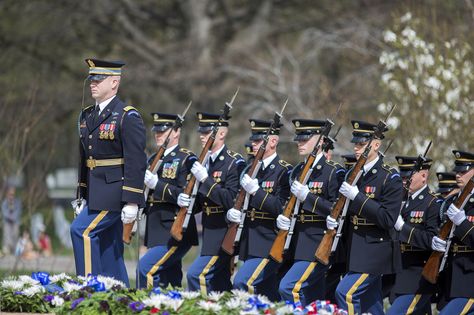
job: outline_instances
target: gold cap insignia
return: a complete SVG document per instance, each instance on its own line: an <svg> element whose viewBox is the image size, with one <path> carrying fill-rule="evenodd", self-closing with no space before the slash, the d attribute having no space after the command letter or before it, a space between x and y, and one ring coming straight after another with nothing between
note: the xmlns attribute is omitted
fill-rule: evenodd
<svg viewBox="0 0 474 315"><path fill-rule="evenodd" d="M201 120L202 118L202 113L199 113L198 115L198 119Z"/></svg>
<svg viewBox="0 0 474 315"><path fill-rule="evenodd" d="M250 123L251 127L254 127L255 125L255 121L251 121Z"/></svg>
<svg viewBox="0 0 474 315"><path fill-rule="evenodd" d="M456 158L460 158L460 156L461 156L459 152L456 152L455 156Z"/></svg>
<svg viewBox="0 0 474 315"><path fill-rule="evenodd" d="M357 122L354 123L354 128L357 129L359 128L359 123Z"/></svg>
<svg viewBox="0 0 474 315"><path fill-rule="evenodd" d="M87 62L90 68L91 67L95 67L95 65L93 61L89 59L88 58Z"/></svg>
<svg viewBox="0 0 474 315"><path fill-rule="evenodd" d="M300 127L300 121L295 121L295 125L296 127Z"/></svg>

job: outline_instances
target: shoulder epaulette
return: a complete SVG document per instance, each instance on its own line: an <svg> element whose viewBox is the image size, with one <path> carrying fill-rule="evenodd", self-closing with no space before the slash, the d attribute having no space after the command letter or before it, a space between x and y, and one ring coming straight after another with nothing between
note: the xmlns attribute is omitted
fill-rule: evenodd
<svg viewBox="0 0 474 315"><path fill-rule="evenodd" d="M289 163L283 160L280 160L278 161L280 165L288 169L289 168L293 166Z"/></svg>
<svg viewBox="0 0 474 315"><path fill-rule="evenodd" d="M234 159L243 159L242 155L236 152L229 150L227 150L227 154Z"/></svg>
<svg viewBox="0 0 474 315"><path fill-rule="evenodd" d="M94 107L96 105L91 105L86 107L83 109L83 113L84 112Z"/></svg>
<svg viewBox="0 0 474 315"><path fill-rule="evenodd" d="M129 105L129 106L124 107L124 111L127 112L131 110L139 111L134 107Z"/></svg>
<svg viewBox="0 0 474 315"><path fill-rule="evenodd" d="M396 172L397 172L396 168L394 168L391 166L387 164L382 164L382 168L391 174L395 173Z"/></svg>
<svg viewBox="0 0 474 315"><path fill-rule="evenodd" d="M193 152L185 148L180 148L180 149L179 151L184 153L188 155L192 155L193 153Z"/></svg>
<svg viewBox="0 0 474 315"><path fill-rule="evenodd" d="M326 163L331 166L335 168L341 167L342 169L342 165L332 160L326 160Z"/></svg>

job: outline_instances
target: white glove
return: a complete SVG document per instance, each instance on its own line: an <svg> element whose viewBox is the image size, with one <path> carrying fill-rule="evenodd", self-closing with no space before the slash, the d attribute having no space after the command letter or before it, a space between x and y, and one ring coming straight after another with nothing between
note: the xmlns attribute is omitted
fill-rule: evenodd
<svg viewBox="0 0 474 315"><path fill-rule="evenodd" d="M226 216L227 220L233 223L240 223L241 219L241 211L238 210L234 208L232 208L228 210Z"/></svg>
<svg viewBox="0 0 474 315"><path fill-rule="evenodd" d="M281 214L277 217L277 221L276 219L278 229L288 231L290 227L290 219L285 216Z"/></svg>
<svg viewBox="0 0 474 315"><path fill-rule="evenodd" d="M71 203L72 206L74 210L76 216L78 216L82 211L86 205L87 203L85 199L81 198L74 200Z"/></svg>
<svg viewBox="0 0 474 315"><path fill-rule="evenodd" d="M463 210L458 209L454 204L452 204L448 207L447 214L447 215L452 222L457 226L461 224L466 218L465 211Z"/></svg>
<svg viewBox="0 0 474 315"><path fill-rule="evenodd" d="M184 193L180 193L178 196L177 202L178 206L183 207L189 207L191 200L190 196Z"/></svg>
<svg viewBox="0 0 474 315"><path fill-rule="evenodd" d="M304 202L309 192L309 188L305 185L302 184L298 181L296 180L292 183L291 188L291 194L292 192L294 196L295 195L300 202Z"/></svg>
<svg viewBox="0 0 474 315"><path fill-rule="evenodd" d="M245 174L242 178L240 182L241 185L244 190L248 193L253 195L259 188L258 181L257 179L253 179L247 174Z"/></svg>
<svg viewBox="0 0 474 315"><path fill-rule="evenodd" d="M394 227L396 231L401 231L402 228L405 222L401 216L402 215L399 215L395 224Z"/></svg>
<svg viewBox="0 0 474 315"><path fill-rule="evenodd" d="M150 189L155 189L156 186L158 182L158 176L150 171L148 170L146 170L144 181L145 185Z"/></svg>
<svg viewBox="0 0 474 315"><path fill-rule="evenodd" d="M198 161L195 161L191 169L191 172L199 182L204 182L208 177L208 173L206 168Z"/></svg>
<svg viewBox="0 0 474 315"><path fill-rule="evenodd" d="M329 215L326 218L326 224L328 229L333 230L336 228L337 228L338 224L337 220L333 218Z"/></svg>
<svg viewBox="0 0 474 315"><path fill-rule="evenodd" d="M126 224L128 223L132 223L136 219L138 211L138 206L137 204L129 203L122 208L121 217L122 222Z"/></svg>
<svg viewBox="0 0 474 315"><path fill-rule="evenodd" d="M436 236L434 236L432 240L432 242L431 246L434 251L443 252L447 251L446 250L447 242L443 240Z"/></svg>
<svg viewBox="0 0 474 315"><path fill-rule="evenodd" d="M351 200L351 201L355 199L355 198L359 192L359 190L357 186L353 186L348 183L345 180L338 191L347 198Z"/></svg>

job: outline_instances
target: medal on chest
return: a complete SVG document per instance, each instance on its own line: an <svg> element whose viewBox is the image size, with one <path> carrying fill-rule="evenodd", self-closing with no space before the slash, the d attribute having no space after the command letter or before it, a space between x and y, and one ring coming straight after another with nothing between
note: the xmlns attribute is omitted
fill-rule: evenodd
<svg viewBox="0 0 474 315"><path fill-rule="evenodd" d="M424 211L411 211L410 214L410 222L413 223L417 224L423 222L423 219Z"/></svg>
<svg viewBox="0 0 474 315"><path fill-rule="evenodd" d="M374 186L366 186L364 190L367 197L372 198L376 197L375 196L376 187Z"/></svg>
<svg viewBox="0 0 474 315"><path fill-rule="evenodd" d="M323 182L310 181L312 182L308 182L308 187L311 193L316 194L321 194L323 190Z"/></svg>
<svg viewBox="0 0 474 315"><path fill-rule="evenodd" d="M261 184L262 189L266 192L269 193L271 193L273 191L274 181L263 181Z"/></svg>
<svg viewBox="0 0 474 315"><path fill-rule="evenodd" d="M162 178L176 179L177 172L179 165L180 159L173 159L172 162L170 162L164 163L163 169L162 172Z"/></svg>
<svg viewBox="0 0 474 315"><path fill-rule="evenodd" d="M114 137L114 132L116 128L116 124L115 121L109 124L101 124L99 127L99 139L106 140L114 140L115 136Z"/></svg>
<svg viewBox="0 0 474 315"><path fill-rule="evenodd" d="M212 174L212 176L215 182L221 182L222 171L214 171Z"/></svg>

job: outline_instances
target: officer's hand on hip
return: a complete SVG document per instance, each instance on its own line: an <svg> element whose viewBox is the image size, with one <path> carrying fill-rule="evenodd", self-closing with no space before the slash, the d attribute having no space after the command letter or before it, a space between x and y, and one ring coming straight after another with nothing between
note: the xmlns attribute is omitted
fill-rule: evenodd
<svg viewBox="0 0 474 315"><path fill-rule="evenodd" d="M451 204L448 209L447 211L447 215L452 222L457 226L461 224L466 218L465 211L458 208L453 204Z"/></svg>
<svg viewBox="0 0 474 315"><path fill-rule="evenodd" d="M401 231L402 228L405 222L401 216L402 215L399 215L395 224L394 227L396 231Z"/></svg>
<svg viewBox="0 0 474 315"><path fill-rule="evenodd" d="M281 214L277 217L277 225L278 229L288 231L290 227L290 219L285 216Z"/></svg>
<svg viewBox="0 0 474 315"><path fill-rule="evenodd" d="M241 185L244 190L248 193L253 195L259 188L258 181L257 179L253 179L247 174L245 174L242 178L240 182Z"/></svg>
<svg viewBox="0 0 474 315"><path fill-rule="evenodd" d="M178 196L177 202L178 206L183 207L189 207L191 200L190 196L184 193L180 193Z"/></svg>
<svg viewBox="0 0 474 315"><path fill-rule="evenodd" d="M353 186L348 183L345 180L338 191L347 198L351 200L351 201L355 199L355 198L359 192L359 190L357 186Z"/></svg>
<svg viewBox="0 0 474 315"><path fill-rule="evenodd" d="M326 221L327 229L332 230L336 229L338 225L338 224L337 220L333 218L329 215L326 217Z"/></svg>
<svg viewBox="0 0 474 315"><path fill-rule="evenodd" d="M155 189L156 186L158 182L158 176L150 171L148 170L146 170L144 181L145 185L150 189Z"/></svg>
<svg viewBox="0 0 474 315"><path fill-rule="evenodd" d="M199 182L204 182L208 177L208 173L206 168L198 161L195 161L191 169L191 172Z"/></svg>
<svg viewBox="0 0 474 315"><path fill-rule="evenodd" d="M305 185L301 184L299 181L295 180L292 184L290 189L292 194L295 195L300 202L304 202L309 192L309 188Z"/></svg>
<svg viewBox="0 0 474 315"><path fill-rule="evenodd" d="M121 216L122 222L126 224L134 222L135 218L136 219L138 211L138 204L128 203L122 208Z"/></svg>
<svg viewBox="0 0 474 315"><path fill-rule="evenodd" d="M226 216L227 220L233 223L240 223L241 219L241 211L238 210L234 208L232 208L228 210Z"/></svg>
<svg viewBox="0 0 474 315"><path fill-rule="evenodd" d="M81 198L74 200L71 203L72 206L74 210L76 216L78 216L82 211L86 205L87 203L85 199Z"/></svg>
<svg viewBox="0 0 474 315"><path fill-rule="evenodd" d="M446 248L447 244L446 241L443 240L436 236L434 236L432 240L432 242L431 246L434 251L442 252L446 252Z"/></svg>

